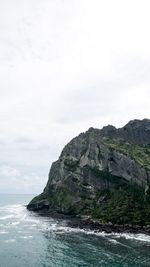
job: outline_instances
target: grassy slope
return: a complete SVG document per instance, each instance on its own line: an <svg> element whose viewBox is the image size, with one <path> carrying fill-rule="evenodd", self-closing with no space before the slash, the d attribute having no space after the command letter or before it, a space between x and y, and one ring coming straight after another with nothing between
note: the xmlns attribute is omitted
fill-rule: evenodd
<svg viewBox="0 0 150 267"><path fill-rule="evenodd" d="M146 145L144 146L132 144L124 141L123 140L115 139L104 138L103 141L103 143L109 147L118 151L126 155L135 160L135 162L139 164L142 167L148 170L150 170L150 145Z"/></svg>

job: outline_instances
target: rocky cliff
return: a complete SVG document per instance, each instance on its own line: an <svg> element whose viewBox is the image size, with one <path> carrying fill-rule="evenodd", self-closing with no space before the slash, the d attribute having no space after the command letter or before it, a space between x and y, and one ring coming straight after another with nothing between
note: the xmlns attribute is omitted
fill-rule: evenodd
<svg viewBox="0 0 150 267"><path fill-rule="evenodd" d="M97 129L91 128L86 132L81 134L73 139L66 145L57 161L53 163L50 170L48 182L42 194L34 198L29 204L27 208L31 210L52 210L61 213L79 215L87 215L101 222L108 222L122 224L128 223L145 225L150 224L150 191L149 187L150 183L150 121L149 119L131 121L122 128L117 129L113 126L107 126L102 129Z"/></svg>

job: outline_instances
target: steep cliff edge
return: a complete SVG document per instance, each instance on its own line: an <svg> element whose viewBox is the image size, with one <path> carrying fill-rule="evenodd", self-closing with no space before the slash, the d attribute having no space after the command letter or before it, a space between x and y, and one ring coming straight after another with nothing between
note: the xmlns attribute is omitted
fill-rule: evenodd
<svg viewBox="0 0 150 267"><path fill-rule="evenodd" d="M146 119L130 121L127 125L122 128L118 129L112 126L107 126L100 130L92 128L73 139L66 145L57 161L53 163L50 170L48 182L42 194L36 197L28 204L27 208L34 211L39 210L55 211L61 213L79 215L87 215L103 223L108 222L120 224L124 224L128 223L133 224L146 225L150 224L150 134L150 120Z"/></svg>

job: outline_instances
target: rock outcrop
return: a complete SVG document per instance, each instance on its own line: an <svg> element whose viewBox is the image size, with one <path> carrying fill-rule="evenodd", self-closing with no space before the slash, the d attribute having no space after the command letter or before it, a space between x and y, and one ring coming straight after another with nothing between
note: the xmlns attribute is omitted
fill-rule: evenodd
<svg viewBox="0 0 150 267"><path fill-rule="evenodd" d="M101 130L100 131L103 136L111 138L118 138L123 139L129 142L136 144L149 144L150 142L150 120L148 119L145 119L141 120L133 120L131 121L122 128L117 129L113 126L110 125L105 127Z"/></svg>
<svg viewBox="0 0 150 267"><path fill-rule="evenodd" d="M124 128L117 129L113 126L107 126L100 130L91 128L86 132L73 139L66 145L57 161L53 163L50 170L48 182L42 194L34 198L27 207L30 210L50 210L66 214L83 215L87 215L102 222L109 222L121 224L129 223L134 224L150 224L150 191L149 187L150 183L150 120L146 119L141 121L139 120L130 121Z"/></svg>

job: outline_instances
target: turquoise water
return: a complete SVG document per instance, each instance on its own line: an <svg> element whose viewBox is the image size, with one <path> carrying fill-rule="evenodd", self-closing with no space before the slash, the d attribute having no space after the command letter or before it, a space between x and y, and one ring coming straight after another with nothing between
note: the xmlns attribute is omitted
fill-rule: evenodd
<svg viewBox="0 0 150 267"><path fill-rule="evenodd" d="M56 220L49 218L40 217L32 212L27 211L24 205L27 204L32 197L31 195L0 195L0 267L72 267L84 266L91 267L114 267L131 267L133 266L146 267L150 266L150 236L140 234L136 235L130 234L109 234L101 233L97 234L91 231L86 231L78 229L72 229L67 226L65 221Z"/></svg>

